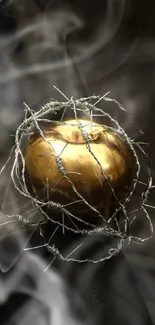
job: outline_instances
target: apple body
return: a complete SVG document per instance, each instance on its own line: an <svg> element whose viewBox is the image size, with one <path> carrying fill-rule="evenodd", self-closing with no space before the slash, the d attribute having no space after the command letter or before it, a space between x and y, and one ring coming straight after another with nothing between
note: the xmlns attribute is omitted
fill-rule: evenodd
<svg viewBox="0 0 155 325"><path fill-rule="evenodd" d="M51 124L43 130L44 138L39 134L34 133L30 139L26 149L25 160L26 170L33 186L34 193L43 200L52 200L58 203L67 205L72 210L80 213L85 212L88 208L87 204L81 202L81 204L77 202L83 197L87 202L104 213L112 207L116 207L119 199L122 203L128 193L133 181L135 166L135 161L131 150L125 139L113 129L95 122L91 123L87 120L82 119L77 121L78 120L68 120L61 124Z"/></svg>

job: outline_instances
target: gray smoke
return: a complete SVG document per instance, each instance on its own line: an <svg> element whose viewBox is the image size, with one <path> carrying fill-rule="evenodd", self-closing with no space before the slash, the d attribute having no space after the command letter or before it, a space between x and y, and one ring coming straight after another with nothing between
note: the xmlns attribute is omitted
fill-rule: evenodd
<svg viewBox="0 0 155 325"><path fill-rule="evenodd" d="M84 324L82 325L92 324L88 311L86 311L85 304L76 292L70 294L71 290L59 275L55 271L48 269L45 273L46 265L42 259L33 254L25 252L22 257L13 270L8 274L4 276L1 272L0 279L0 290L1 318L1 322L6 325L16 324L21 325L26 325L30 324L39 325L47 324L52 325L73 325ZM5 305L12 295L18 293L29 297L28 301L16 310L14 312L12 316L5 321L3 318L3 305Z"/></svg>

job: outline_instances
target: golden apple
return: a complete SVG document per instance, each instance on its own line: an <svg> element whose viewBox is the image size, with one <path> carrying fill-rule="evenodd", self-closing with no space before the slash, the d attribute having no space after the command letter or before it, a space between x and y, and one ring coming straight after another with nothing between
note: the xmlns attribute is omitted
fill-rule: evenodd
<svg viewBox="0 0 155 325"><path fill-rule="evenodd" d="M132 152L123 136L119 135L114 129L94 122L90 124L90 121L81 119L82 120L68 120L60 124L51 124L43 130L44 138L39 134L35 134L31 137L26 150L25 159L26 169L36 194L43 200L52 200L58 203L65 204L73 211L82 213L88 209L86 204L75 203L83 197L90 204L104 213L108 209L118 204L116 197L121 201L124 200L131 186L133 180L135 167L135 161Z"/></svg>

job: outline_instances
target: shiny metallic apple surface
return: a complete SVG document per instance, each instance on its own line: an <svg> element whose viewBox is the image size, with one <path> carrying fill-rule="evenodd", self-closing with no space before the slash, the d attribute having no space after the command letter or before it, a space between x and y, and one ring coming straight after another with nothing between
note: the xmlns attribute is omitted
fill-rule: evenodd
<svg viewBox="0 0 155 325"><path fill-rule="evenodd" d="M73 203L83 197L92 205L104 211L109 207L117 204L118 200L123 201L127 194L131 186L133 180L135 167L135 161L131 150L124 137L112 128L87 120L82 119L78 120L68 120L61 124L51 124L43 130L44 136L33 134L29 141L26 151L25 158L26 169L36 194L43 199L50 199L62 204L70 204L71 209L78 209L78 205ZM83 211L86 209L83 207Z"/></svg>

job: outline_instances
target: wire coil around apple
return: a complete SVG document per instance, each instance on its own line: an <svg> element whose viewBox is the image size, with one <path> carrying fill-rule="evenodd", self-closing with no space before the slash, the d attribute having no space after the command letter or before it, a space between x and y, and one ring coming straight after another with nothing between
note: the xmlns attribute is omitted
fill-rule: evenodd
<svg viewBox="0 0 155 325"><path fill-rule="evenodd" d="M147 202L152 185L152 180L151 171L148 165L148 180L141 195L139 206L140 211L142 212L148 221L149 225L150 233L146 238L141 238L131 234L130 231L130 227L136 218L126 211L126 206L131 200L137 185L139 181L141 166L135 147L138 147L148 159L145 153L138 143L136 144L129 138L125 131L113 117L102 109L97 107L98 102L102 100L105 102L111 101L116 103L121 110L125 110L117 101L106 96L92 96L88 98L83 98L76 100L72 98L69 100L64 102L52 101L44 106L37 112L35 112L25 105L25 119L17 129L15 136L14 159L11 171L11 178L14 186L20 194L20 195L25 196L32 202L34 209L40 211L45 222L48 221L74 233L78 233L89 236L104 235L111 235L118 239L116 247L110 249L107 255L95 261L87 258L81 260L77 260L77 262L82 262L89 261L95 263L99 262L112 256L119 252L124 242L133 240L139 242L143 242L152 237L153 231L153 225L146 207L147 207ZM77 121L79 112L84 116L91 121L94 112L109 119L115 126L115 130L122 136L123 136L131 151L136 163L136 172L130 190L123 203L119 202L119 205L113 214L106 220L97 209L80 196L73 183L71 184L79 197L79 200L83 199L85 204L92 210L99 214L101 218L101 225L99 226L92 225L91 231L89 221L83 219L69 211L65 206L57 202L51 201L44 202L30 193L25 177L25 160L23 148L23 142L25 138L29 138L34 127L41 137L46 141L43 130L40 125L43 123L48 123L52 121L55 125L60 125L64 123L63 120L57 121L51 117L61 111L63 115L68 111L71 111ZM46 207L51 208L55 211L58 211L72 218L81 222L86 226L83 229L69 228L58 219L54 220L46 213L44 209ZM46 243L47 249L63 260L69 261L76 260L73 258L67 258L63 257L54 244ZM118 212L121 212L123 216L123 229L120 230L119 223L117 219ZM65 173L61 160L57 158L57 163L62 172ZM89 151L89 139L86 132L82 134L87 144ZM116 226L114 229L111 225L113 220L116 220ZM50 120L46 118L50 113Z"/></svg>

